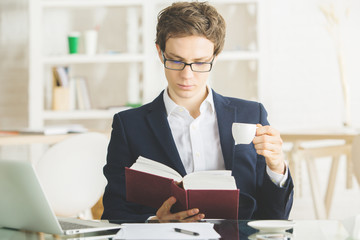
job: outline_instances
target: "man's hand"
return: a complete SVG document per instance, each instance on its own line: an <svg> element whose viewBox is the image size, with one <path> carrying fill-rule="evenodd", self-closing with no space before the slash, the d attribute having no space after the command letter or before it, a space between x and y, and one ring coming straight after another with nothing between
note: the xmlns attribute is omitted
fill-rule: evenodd
<svg viewBox="0 0 360 240"><path fill-rule="evenodd" d="M261 124L257 124L256 136L253 141L255 148L257 153L265 157L266 163L270 169L274 172L281 174L285 174L285 166L284 155L282 149L282 144L283 142L280 136L280 132L269 126L262 126Z"/></svg>
<svg viewBox="0 0 360 240"><path fill-rule="evenodd" d="M184 222L192 222L200 220L204 218L206 216L203 214L199 213L199 209L196 209L196 208L176 213L171 213L170 210L173 205L176 201L176 197L170 197L170 198L166 200L158 210L156 214L156 217L151 218L150 220L157 220L160 222L167 222L171 220L176 220Z"/></svg>

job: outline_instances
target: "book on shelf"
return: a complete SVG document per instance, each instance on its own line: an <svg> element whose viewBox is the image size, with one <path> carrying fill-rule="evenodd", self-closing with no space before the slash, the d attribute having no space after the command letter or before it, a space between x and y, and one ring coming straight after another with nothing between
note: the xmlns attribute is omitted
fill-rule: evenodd
<svg viewBox="0 0 360 240"><path fill-rule="evenodd" d="M0 130L0 134L3 135L15 135L24 134L45 135L56 135L74 133L83 133L88 131L84 126L77 124L73 124L69 125L55 125L47 126L40 128L26 128L7 130Z"/></svg>
<svg viewBox="0 0 360 240"><path fill-rule="evenodd" d="M126 195L127 201L136 203L156 208L159 208L170 196L174 196L177 200L172 209L173 213L189 209L198 208L200 212L205 214L205 218L228 219L237 219L238 213L239 189L237 189L235 180L230 171L225 170L203 171L190 173L183 177L177 172L171 168L161 163L140 156L130 168L125 167L126 189Z"/></svg>
<svg viewBox="0 0 360 240"><path fill-rule="evenodd" d="M67 87L54 86L52 100L52 109L55 110L65 111L74 110L90 110L91 106L90 97L86 81L83 77L77 77L75 78L71 78Z"/></svg>
<svg viewBox="0 0 360 240"><path fill-rule="evenodd" d="M76 82L74 78L71 78L69 82L69 110L76 110L78 108L77 103L78 102L77 99L76 86Z"/></svg>
<svg viewBox="0 0 360 240"><path fill-rule="evenodd" d="M55 84L53 85L60 87L68 87L69 83L69 68L66 66L57 66L52 68Z"/></svg>
<svg viewBox="0 0 360 240"><path fill-rule="evenodd" d="M75 88L74 92L76 96L74 97L76 102L77 109L82 110L90 110L91 108L90 96L89 93L87 83L85 78L81 77L77 77L72 79L73 82L74 80L74 88Z"/></svg>

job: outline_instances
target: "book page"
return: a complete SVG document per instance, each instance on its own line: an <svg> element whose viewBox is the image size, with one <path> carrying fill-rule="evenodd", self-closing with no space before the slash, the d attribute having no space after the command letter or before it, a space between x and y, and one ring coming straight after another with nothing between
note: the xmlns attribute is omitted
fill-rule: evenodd
<svg viewBox="0 0 360 240"><path fill-rule="evenodd" d="M182 182L182 177L178 172L171 168L163 164L146 158L141 156L139 156L139 157L136 161L130 168L136 170L156 175L168 178L173 179L178 182Z"/></svg>
<svg viewBox="0 0 360 240"><path fill-rule="evenodd" d="M191 173L184 177L183 184L185 190L192 189L213 189L232 190L237 189L235 180L233 176L231 176L231 171L227 170L215 170L213 171L202 171Z"/></svg>

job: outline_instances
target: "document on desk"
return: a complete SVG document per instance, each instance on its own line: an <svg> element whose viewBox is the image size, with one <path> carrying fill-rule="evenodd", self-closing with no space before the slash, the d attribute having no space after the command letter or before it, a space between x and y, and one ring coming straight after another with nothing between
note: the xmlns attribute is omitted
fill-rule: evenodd
<svg viewBox="0 0 360 240"><path fill-rule="evenodd" d="M120 239L178 239L218 239L221 237L214 229L212 223L204 223L155 223L133 224L121 224L122 228L116 235L113 239L117 240Z"/></svg>

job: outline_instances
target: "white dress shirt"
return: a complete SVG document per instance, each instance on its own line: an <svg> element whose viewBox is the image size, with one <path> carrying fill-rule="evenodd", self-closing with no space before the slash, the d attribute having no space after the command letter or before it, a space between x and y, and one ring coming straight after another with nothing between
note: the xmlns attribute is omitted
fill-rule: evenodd
<svg viewBox="0 0 360 240"><path fill-rule="evenodd" d="M223 156L221 147L216 113L214 105L212 92L209 86L207 86L208 94L206 98L200 105L200 115L195 119L192 117L187 109L178 105L169 97L167 89L164 91L163 98L167 113L167 117L177 149L186 171L188 173L199 171L212 170L224 170L225 168ZM286 171L284 175L273 172L267 167L267 172L273 182L279 186L283 186L288 176L288 169L286 166Z"/></svg>
<svg viewBox="0 0 360 240"><path fill-rule="evenodd" d="M224 170L225 168L220 142L217 120L211 89L207 97L200 106L200 115L195 119L190 115L189 111L185 108L176 104L169 96L167 91L164 91L164 101L169 123L175 143L184 166L187 173L209 170Z"/></svg>

